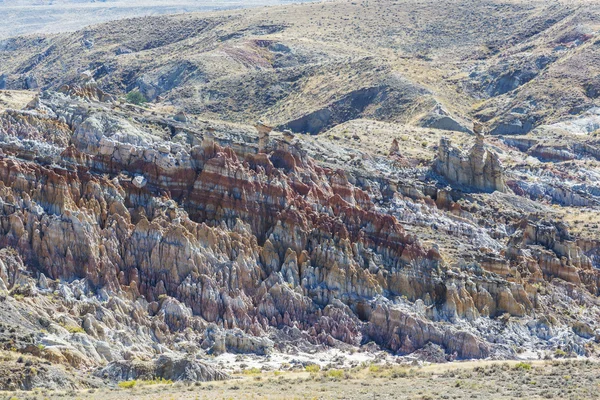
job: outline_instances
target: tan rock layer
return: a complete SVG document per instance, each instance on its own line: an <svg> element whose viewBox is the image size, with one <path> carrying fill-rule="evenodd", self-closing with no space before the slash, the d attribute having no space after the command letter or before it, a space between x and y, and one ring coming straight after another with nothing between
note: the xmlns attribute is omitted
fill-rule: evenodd
<svg viewBox="0 0 600 400"><path fill-rule="evenodd" d="M161 141L142 132L123 143L119 123L103 115L74 122L71 143L61 154L61 167L0 156L0 246L16 247L30 267L54 280L84 278L94 286L133 299L143 296L148 302L147 311L164 321L152 331L156 341L166 340L166 330L205 329L209 323L261 336L271 327L297 328L315 343L334 344L337 340L355 344L373 339L385 348L402 353L409 353L432 341L461 357L486 357L494 347L473 334L437 322L474 321L481 317L530 315L538 303L530 285L540 279L556 277L596 290L598 273L590 269L589 259L563 233L524 224L505 253L509 266L490 259L482 263L483 268L458 271L443 265L437 249L426 249L412 236L407 234L394 217L377 211L368 193L350 183L344 172L320 167L297 144L265 138L259 147L246 143L223 147L213 138L186 150L179 144ZM498 188L503 178L485 171L500 171L479 142L470 153L484 164L477 179ZM245 339L224 338L221 347L256 348ZM402 295L415 306L410 314L393 301ZM450 197L439 205L453 207ZM93 320L88 322L88 331L95 332ZM521 251L538 245L538 252ZM37 127L37 116L27 123ZM18 145L10 152L20 156Z"/></svg>

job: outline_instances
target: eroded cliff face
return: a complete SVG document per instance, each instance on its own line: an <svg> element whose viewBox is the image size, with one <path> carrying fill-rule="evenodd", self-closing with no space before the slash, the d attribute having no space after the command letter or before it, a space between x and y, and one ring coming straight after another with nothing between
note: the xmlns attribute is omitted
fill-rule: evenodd
<svg viewBox="0 0 600 400"><path fill-rule="evenodd" d="M221 379L226 376L200 363L189 367L181 358L228 352L265 354L295 346L359 346L371 341L394 354L407 355L431 343L442 347L451 358L511 357L516 345L545 350L558 345L582 355L594 335L596 310L589 308L580 319L591 321L585 335L578 333L570 320L558 316L551 322L538 316L551 307L567 308L576 302L591 304L598 291L594 255L599 244L574 242L564 227L541 221L507 219L503 231L476 231L466 223L477 211L461 206L443 189L416 187L408 193L398 181L374 175L366 166L361 172L332 168L316 161L320 147L306 148L302 137L257 131L252 127L184 118L172 118L114 102L90 85L57 93L45 92L24 110L8 110L0 114L0 248L0 290L9 293L0 312L34 309L33 317L8 323L27 326L34 335L29 343L3 343L26 353L38 342L46 346L35 354L56 361L97 369L100 377L119 380L145 375L129 362L136 359L148 361L145 372L163 370L166 362L175 379L189 379L173 370L173 364L194 372L194 379ZM456 182L486 191L507 191L498 161L479 139L466 160L450 158L442 145L436 165L453 166ZM450 262L438 245L406 231L400 220L410 219L423 226L434 227L438 235L470 235L480 246L461 262ZM411 168L391 157L393 168ZM158 359L165 352L176 360Z"/></svg>
<svg viewBox="0 0 600 400"><path fill-rule="evenodd" d="M475 142L467 154L452 145L449 139L445 138L441 139L438 149L438 154L433 165L435 171L449 180L451 183L463 186L467 189L471 189L486 192L491 192L498 191L503 192L507 191L502 165L497 155L492 151L484 147L484 137L481 132L476 132L475 137Z"/></svg>

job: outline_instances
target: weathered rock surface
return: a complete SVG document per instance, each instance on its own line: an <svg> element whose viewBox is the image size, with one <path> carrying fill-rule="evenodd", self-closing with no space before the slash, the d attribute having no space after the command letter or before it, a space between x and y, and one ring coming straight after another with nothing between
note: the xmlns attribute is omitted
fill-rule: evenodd
<svg viewBox="0 0 600 400"><path fill-rule="evenodd" d="M166 355L162 355L152 362L136 361L119 361L111 363L97 372L97 376L116 382L135 380L150 380L158 378L175 381L211 381L228 379L228 375L215 370L211 367L198 361Z"/></svg>
<svg viewBox="0 0 600 400"><path fill-rule="evenodd" d="M559 345L580 354L590 354L597 311L593 302L598 293L598 242L577 240L564 225L523 214L523 209L541 207L530 199L508 192L498 155L485 148L481 135L467 156L443 141L433 168L460 189L440 188L427 172L398 161L398 141L390 153L378 157L363 153L360 164L344 169L315 161L330 149L295 135L214 121L176 120L135 107L100 101L86 92L63 93L45 92L26 110L8 110L0 114L0 247L0 289L4 293L0 308L4 323L25 333L2 343L6 348L61 364L96 371L96 376L113 381L154 377L191 380L225 379L226 375L208 363L208 353L268 354L295 346L358 346L369 342L396 355L406 355L426 348L443 349L446 358L514 357L516 346L547 350ZM587 305L577 324L560 312L577 304ZM452 247L463 253L456 259ZM395 172L381 175L381 168ZM497 202L507 209L499 213ZM74 386L90 385L80 380Z"/></svg>
<svg viewBox="0 0 600 400"><path fill-rule="evenodd" d="M372 2L331 2L296 6L292 20L286 7L209 15L184 15L115 22L76 32L40 37L15 38L0 42L0 90L0 100L0 357L8 357L0 370L0 389L96 387L130 379L216 380L228 378L215 359L276 358L279 352L314 354L354 349L439 361L472 358L552 357L556 349L580 356L599 355L600 155L597 21L598 5L580 2L496 2L436 1L412 3L379 0ZM141 106L124 103L130 91L139 91L149 102ZM491 128L485 138L478 120Z"/></svg>
<svg viewBox="0 0 600 400"><path fill-rule="evenodd" d="M424 127L450 131L456 131L470 133L473 131L466 126L467 124L463 121L459 121L458 118L453 116L439 104L438 104L418 121L418 125Z"/></svg>
<svg viewBox="0 0 600 400"><path fill-rule="evenodd" d="M476 190L480 191L489 192L498 191L503 192L507 191L502 165L497 155L484 147L484 136L480 133L476 131L475 138L475 143L466 155L457 148L452 146L449 139L444 138L440 141L437 157L433 165L435 171L445 177L452 183Z"/></svg>

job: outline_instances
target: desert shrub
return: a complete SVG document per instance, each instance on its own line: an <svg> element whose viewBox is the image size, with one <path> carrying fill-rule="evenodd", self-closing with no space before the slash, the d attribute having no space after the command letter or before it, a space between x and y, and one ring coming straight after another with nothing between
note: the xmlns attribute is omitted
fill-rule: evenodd
<svg viewBox="0 0 600 400"><path fill-rule="evenodd" d="M563 350L559 348L557 348L554 353L555 357L566 357L567 355L567 353Z"/></svg>
<svg viewBox="0 0 600 400"><path fill-rule="evenodd" d="M513 368L516 370L525 370L527 371L532 369L531 364L523 362L518 362Z"/></svg>
<svg viewBox="0 0 600 400"><path fill-rule="evenodd" d="M118 386L123 389L132 389L137 383L137 381L136 380L132 380L130 381L123 381L118 383Z"/></svg>
<svg viewBox="0 0 600 400"><path fill-rule="evenodd" d="M73 334L76 333L85 333L85 331L82 327L74 326L65 326L65 330L66 328L68 332Z"/></svg>
<svg viewBox="0 0 600 400"><path fill-rule="evenodd" d="M252 375L261 374L262 371L258 368L257 367L253 367L253 368L244 369L243 374L248 375Z"/></svg>
<svg viewBox="0 0 600 400"><path fill-rule="evenodd" d="M144 96L143 94L136 90L133 90L126 95L126 101L129 103L137 105L141 105L147 102L148 101Z"/></svg>
<svg viewBox="0 0 600 400"><path fill-rule="evenodd" d="M331 369L326 372L326 376L329 378L334 379L342 379L344 376L344 371L340 369Z"/></svg>
<svg viewBox="0 0 600 400"><path fill-rule="evenodd" d="M391 371L390 376L393 378L401 378L406 377L408 376L408 372L406 369L402 368L393 368Z"/></svg>
<svg viewBox="0 0 600 400"><path fill-rule="evenodd" d="M306 372L314 373L319 372L321 368L320 367L318 364L310 364L312 365L307 365L305 368Z"/></svg>
<svg viewBox="0 0 600 400"><path fill-rule="evenodd" d="M382 368L380 365L371 364L369 367L369 372L373 373L377 373L381 372Z"/></svg>

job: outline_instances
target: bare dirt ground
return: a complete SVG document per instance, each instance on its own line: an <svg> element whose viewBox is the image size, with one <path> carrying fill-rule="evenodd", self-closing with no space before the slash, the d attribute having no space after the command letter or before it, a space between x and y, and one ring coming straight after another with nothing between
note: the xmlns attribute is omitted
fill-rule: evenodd
<svg viewBox="0 0 600 400"><path fill-rule="evenodd" d="M6 91L0 90L0 112L8 108L19 109L23 108L26 105L34 98L34 94L30 92L22 91Z"/></svg>
<svg viewBox="0 0 600 400"><path fill-rule="evenodd" d="M115 400L120 399L329 399L513 399L521 398L534 399L598 399L598 363L590 361L566 360L568 361L501 362L495 361L461 362L416 367L383 365L366 365L348 370L334 370L311 372L297 370L267 372L251 369L236 375L229 381L191 384L180 383L172 384L151 384L138 382L130 388L90 389L83 391L48 391L0 393L0 399L58 399L62 398Z"/></svg>

